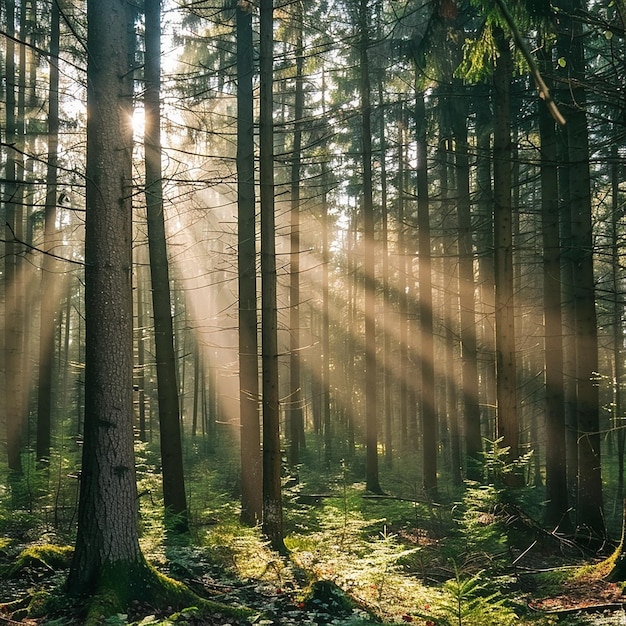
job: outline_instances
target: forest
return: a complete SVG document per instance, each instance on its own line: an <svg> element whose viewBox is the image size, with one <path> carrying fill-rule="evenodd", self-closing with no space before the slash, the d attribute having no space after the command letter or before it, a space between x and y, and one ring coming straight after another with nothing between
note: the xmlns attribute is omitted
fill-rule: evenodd
<svg viewBox="0 0 626 626"><path fill-rule="evenodd" d="M0 5L0 428L0 624L77 625L414 624L421 626L612 625L626 624L625 364L626 310L626 4L624 0L4 0Z"/></svg>

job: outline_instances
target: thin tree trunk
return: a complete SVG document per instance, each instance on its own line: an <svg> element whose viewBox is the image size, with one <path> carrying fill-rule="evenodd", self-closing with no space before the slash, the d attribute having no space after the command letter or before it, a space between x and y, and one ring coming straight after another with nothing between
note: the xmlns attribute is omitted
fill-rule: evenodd
<svg viewBox="0 0 626 626"><path fill-rule="evenodd" d="M55 339L54 332L57 320L61 294L58 263L50 253L54 254L57 243L56 232L57 198L57 177L59 126L59 56L60 18L58 4L54 1L51 8L50 51L50 66L48 100L48 152L46 182L46 197L44 221L44 233L41 290L41 308L39 342L39 353L36 455L37 462L49 463L51 440L53 372Z"/></svg>
<svg viewBox="0 0 626 626"><path fill-rule="evenodd" d="M450 170L451 152L450 139L440 143L441 175L441 197L444 215L442 223L445 234L443 246L443 311L446 316L445 325L444 367L446 412L450 436L450 468L453 485L461 485L463 481L463 472L461 436L457 378L455 362L455 346L458 342L459 332L454 311L459 309L459 283L457 265L454 258L458 258L458 243L453 233L458 231L458 218L453 211L454 197L450 194L451 182ZM460 196L456 201L457 206L460 202Z"/></svg>
<svg viewBox="0 0 626 626"><path fill-rule="evenodd" d="M261 437L259 413L259 374L257 324L256 253L256 220L255 215L253 77L254 71L252 20L253 3L238 2L236 11L237 29L237 142L238 204L238 272L239 308L239 389L241 434L240 445L242 493L241 522L247 525L254 525L262 519L262 469L260 443Z"/></svg>
<svg viewBox="0 0 626 626"><path fill-rule="evenodd" d="M623 426L623 394L622 390L624 373L623 335L624 329L623 322L624 304L621 286L623 279L623 274L620 263L622 248L620 234L620 222L623 214L620 205L620 193L619 189L621 164L619 156L617 143L615 143L612 150L611 184L612 190L611 198L612 208L612 287L614 300L612 325L613 329L614 377L614 427L616 431L618 472L616 502L621 503L624 498L624 466L626 447L626 430ZM614 132L619 133L618 127Z"/></svg>
<svg viewBox="0 0 626 626"><path fill-rule="evenodd" d="M369 45L368 0L360 0L359 10L360 48L360 101L361 105L362 177L363 189L362 196L364 261L363 266L364 281L365 351L366 472L366 489L374 493L382 493L379 482L378 443L377 385L376 328L375 320L376 310L375 259L375 234L372 177L372 154L370 85L368 49Z"/></svg>
<svg viewBox="0 0 626 626"><path fill-rule="evenodd" d="M322 420L323 424L325 459L328 466L332 456L331 396L330 356L330 319L329 310L330 306L329 291L330 258L329 243L329 236L328 187L328 170L325 156L322 165L322 196L321 200L322 210L322 318L321 342L322 362ZM325 109L325 76L323 73L322 84L322 105Z"/></svg>
<svg viewBox="0 0 626 626"><path fill-rule="evenodd" d="M398 308L399 324L399 390L400 438L402 451L407 452L409 445L409 411L408 407L409 385L408 326L408 249L406 241L405 189L405 154L406 116L404 103L400 103L400 119L398 125L398 179L397 183L398 205L398 224L399 284L399 304Z"/></svg>
<svg viewBox="0 0 626 626"><path fill-rule="evenodd" d="M6 72L5 125L6 140L10 147L7 152L5 168L5 246L4 255L5 311L5 402L7 438L8 468L14 474L19 476L22 472L21 452L22 448L22 418L20 406L21 392L21 376L20 369L22 352L21 347L20 314L18 310L18 271L16 233L17 204L19 200L19 186L17 178L17 152L12 148L17 146L19 140L17 131L16 112L16 100L15 27L15 0L8 0L5 6L7 31L5 64Z"/></svg>
<svg viewBox="0 0 626 626"><path fill-rule="evenodd" d="M183 465L179 399L176 372L177 361L174 346L174 340L162 186L160 122L160 67L161 49L160 0L145 0L145 61L144 72L145 84L144 101L145 121L144 140L146 179L146 199L155 338L163 491L166 515L171 517L174 530L185 532L188 528L188 518Z"/></svg>
<svg viewBox="0 0 626 626"><path fill-rule="evenodd" d="M459 103L454 112L455 166L458 199L457 204L457 215L459 234L458 248L459 260L459 294L462 392L464 429L466 442L465 446L467 458L466 476L471 480L478 481L482 476L481 461L482 443L480 413L477 338L477 329L475 307L474 255L473 250L470 193L469 151L466 122L468 111L464 95L459 93Z"/></svg>
<svg viewBox="0 0 626 626"><path fill-rule="evenodd" d="M281 480L280 422L277 329L275 226L273 113L273 0L260 0L260 127L259 131L260 159L261 247L262 306L261 328L262 350L263 458L263 532L268 538L273 549L284 553L283 530L283 518L281 496Z"/></svg>
<svg viewBox="0 0 626 626"><path fill-rule="evenodd" d="M501 30L497 28L495 36L499 52L494 78L494 230L495 252L496 322L497 404L497 432L502 441L502 446L509 449L509 461L519 457L519 426L517 410L517 376L515 342L514 290L511 182L510 82L512 67L509 41Z"/></svg>
<svg viewBox="0 0 626 626"><path fill-rule="evenodd" d="M290 442L289 461L293 467L300 463L300 453L303 416L302 405L301 379L300 302L300 183L302 155L302 129L304 113L304 78L303 74L304 60L302 16L302 0L296 0L295 8L296 34L296 64L293 148L291 168L291 201L290 214L291 218L290 247L290 338L291 342L290 351L289 431Z"/></svg>
<svg viewBox="0 0 626 626"><path fill-rule="evenodd" d="M145 373L146 369L145 349L146 333L146 318L144 296L145 298L145 276L141 263L136 263L136 291L137 313L137 327L135 331L137 346L136 384L137 388L139 439L143 442L147 442L146 419L146 377Z"/></svg>
<svg viewBox="0 0 626 626"><path fill-rule="evenodd" d="M426 494L433 499L437 499L437 477L438 427L437 422L434 356L431 235L428 186L426 131L426 112L423 92L416 92L417 157L417 197L418 259L420 342L420 370L423 459L423 483Z"/></svg>
<svg viewBox="0 0 626 626"><path fill-rule="evenodd" d="M491 170L492 160L492 114L488 86L480 87L473 87L471 92L475 99L477 155L476 168L477 214L477 249L483 251L478 257L480 292L479 300L481 307L479 313L482 321L479 326L481 351L477 358L481 366L479 372L481 407L481 434L491 439L495 438L496 377L495 354L495 271L493 250L494 246L493 217L493 196Z"/></svg>

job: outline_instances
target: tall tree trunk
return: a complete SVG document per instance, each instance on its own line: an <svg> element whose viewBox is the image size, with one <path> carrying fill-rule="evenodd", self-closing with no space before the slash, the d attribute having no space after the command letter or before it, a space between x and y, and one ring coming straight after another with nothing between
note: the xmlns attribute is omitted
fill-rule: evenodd
<svg viewBox="0 0 626 626"><path fill-rule="evenodd" d="M574 310L576 353L578 468L577 507L577 527L603 538L607 534L604 522L600 443L600 414L598 384L598 343L593 262L593 240L588 131L586 115L585 66L582 23L580 17L586 6L581 0L560 0L557 4L562 11L561 30L558 34L559 53L565 57L571 107L567 115L568 155L570 202L575 277L574 290L575 306Z"/></svg>
<svg viewBox="0 0 626 626"><path fill-rule="evenodd" d="M417 203L419 304L420 336L420 376L423 455L423 484L426 494L433 499L437 499L437 455L439 439L435 401L436 397L435 384L432 282L432 264L428 183L426 132L426 111L423 92L416 92L417 159Z"/></svg>
<svg viewBox="0 0 626 626"><path fill-rule="evenodd" d="M17 205L19 200L19 184L17 178L17 149L20 139L17 132L16 109L16 93L15 32L15 0L8 0L5 6L6 24L7 32L5 65L6 73L5 130L8 147L5 168L5 246L4 255L5 311L4 339L5 343L5 404L7 435L8 466L11 473L19 476L22 472L22 419L20 403L22 378L20 370L22 353L20 312L18 310L19 277L17 256L16 229Z"/></svg>
<svg viewBox="0 0 626 626"><path fill-rule="evenodd" d="M161 47L160 0L145 0L145 55L144 76L145 80L144 103L145 118L144 141L146 180L146 199L155 341L163 491L166 519L169 518L174 530L185 532L188 528L188 518L183 465L179 399L176 375L177 362L174 346L174 340L162 186L160 115L160 69Z"/></svg>
<svg viewBox="0 0 626 626"><path fill-rule="evenodd" d="M458 103L454 110L455 166L458 199L457 204L457 215L459 235L458 247L459 261L459 294L462 392L464 429L466 441L465 445L467 458L466 476L471 480L478 481L482 476L481 463L482 442L480 416L479 386L477 343L477 329L475 309L474 257L472 235L469 158L468 154L469 150L467 132L468 107L465 103L466 99L461 91L458 97Z"/></svg>
<svg viewBox="0 0 626 626"><path fill-rule="evenodd" d="M458 242L453 233L458 231L458 218L451 207L455 202L455 195L451 195L451 151L450 140L442 138L440 145L441 189L441 197L443 208L442 226L446 234L443 243L443 311L450 314L445 321L444 369L446 411L450 437L450 468L453 485L461 485L463 481L463 472L461 434L459 409L455 346L458 341L459 332L454 311L459 308L458 272L455 258L458 258ZM460 205L460 196L455 203Z"/></svg>
<svg viewBox="0 0 626 626"><path fill-rule="evenodd" d="M365 353L366 470L366 489L374 493L382 493L379 482L378 453L377 378L376 329L375 319L376 311L375 255L375 232L372 175L371 98L369 59L368 53L369 43L369 13L367 0L360 0L359 8L360 66L360 86L362 161L362 200L364 253L363 270L364 279Z"/></svg>
<svg viewBox="0 0 626 626"><path fill-rule="evenodd" d="M482 251L478 256L480 318L482 322L476 327L480 334L479 344L481 349L478 355L481 405L481 434L491 439L495 438L496 377L495 350L495 270L493 250L494 246L492 170L492 111L489 85L473 87L471 91L475 101L477 154L476 167L477 223L477 249Z"/></svg>
<svg viewBox="0 0 626 626"><path fill-rule="evenodd" d="M289 461L293 467L300 463L300 453L303 418L301 384L300 305L300 183L302 155L302 129L304 113L304 78L303 73L304 61L302 11L302 0L296 0L295 9L296 47L295 45L296 63L294 121L294 132L291 169L290 246L290 342L290 367L289 416L289 436L290 440Z"/></svg>
<svg viewBox="0 0 626 626"><path fill-rule="evenodd" d="M394 381L393 364L395 360L392 355L393 318L392 295L390 276L389 230L387 170L387 132L385 111L386 107L385 98L385 69L379 65L376 69L377 93L381 109L379 117L379 127L380 155L379 159L380 167L381 193L381 245L383 309L381 317L381 326L383 330L382 362L383 378L384 451L386 464L390 467L393 461L393 403ZM383 0L376 0L376 38L384 36L380 27L384 23L383 14Z"/></svg>
<svg viewBox="0 0 626 626"><path fill-rule="evenodd" d="M329 291L330 257L329 242L330 218L328 208L328 195L329 183L328 168L325 155L322 161L322 196L321 200L322 214L321 218L322 224L322 325L321 333L322 373L322 420L323 424L325 459L328 466L331 462L332 452L331 401L330 350L330 304ZM325 74L322 76L322 106L324 110L326 105L325 96Z"/></svg>
<svg viewBox="0 0 626 626"><path fill-rule="evenodd" d="M87 100L88 116L87 137L85 267L85 318L86 323L85 364L85 424L76 545L67 588L74 594L90 594L108 580L114 580L142 561L138 538L137 494L134 459L132 379L133 375L131 255L132 235L131 207L132 189L132 76L129 65L127 30L130 18L128 3L124 0L89 0L87 5L89 58Z"/></svg>
<svg viewBox="0 0 626 626"><path fill-rule="evenodd" d="M400 103L399 118L397 127L398 137L398 145L397 160L398 164L397 181L397 217L398 231L397 235L398 255L398 265L399 299L398 306L399 376L399 393L400 443L402 452L406 452L408 448L408 423L409 419L408 402L409 389L408 324L408 251L406 229L405 195L406 191L405 171L406 129L406 115L404 103Z"/></svg>
<svg viewBox="0 0 626 626"><path fill-rule="evenodd" d="M283 518L281 496L281 480L280 420L277 330L277 300L276 279L274 171L273 116L273 0L260 0L260 126L259 130L260 164L261 243L262 309L261 324L262 358L263 454L263 532L268 538L273 549L283 552L285 548L283 541Z"/></svg>
<svg viewBox="0 0 626 626"><path fill-rule="evenodd" d="M262 470L260 444L261 435L259 413L259 374L257 324L256 253L256 238L254 160L254 110L253 91L254 57L252 24L253 4L249 2L238 2L236 14L237 58L237 135L238 211L238 280L239 302L239 385L241 435L240 445L242 493L241 500L241 522L247 525L254 525L262 519Z"/></svg>
<svg viewBox="0 0 626 626"><path fill-rule="evenodd" d="M616 503L622 503L624 496L624 467L626 448L626 429L622 427L623 413L623 398L624 368L623 332L624 302L621 287L623 280L623 271L620 264L622 249L620 224L623 213L620 206L620 185L622 165L619 155L617 142L612 149L611 183L612 223L612 288L615 301L613 309L613 318L612 322L613 332L614 372L614 426L616 430L617 444L617 457L618 469ZM619 130L616 123L614 131L617 137Z"/></svg>
<svg viewBox="0 0 626 626"><path fill-rule="evenodd" d="M494 184L494 232L495 254L496 324L497 406L497 431L503 446L509 449L509 461L519 457L519 434L515 338L514 289L511 184L511 174L510 85L512 66L509 41L499 27L494 34L499 51L494 78L494 164L493 168Z"/></svg>
<svg viewBox="0 0 626 626"><path fill-rule="evenodd" d="M48 93L48 148L44 226L44 233L41 290L41 308L39 342L39 360L38 380L36 456L37 461L45 463L49 461L51 441L53 371L55 338L54 334L59 310L61 293L60 279L57 275L58 265L54 256L58 242L56 236L58 143L59 127L59 57L60 17L58 4L54 1L51 8L49 88Z"/></svg>
<svg viewBox="0 0 626 626"><path fill-rule="evenodd" d="M547 107L539 103L539 126L541 142L541 200L543 243L544 346L546 409L546 503L545 520L550 527L567 528L568 505L565 438L563 362L561 282L560 257L559 212L556 130L554 121Z"/></svg>

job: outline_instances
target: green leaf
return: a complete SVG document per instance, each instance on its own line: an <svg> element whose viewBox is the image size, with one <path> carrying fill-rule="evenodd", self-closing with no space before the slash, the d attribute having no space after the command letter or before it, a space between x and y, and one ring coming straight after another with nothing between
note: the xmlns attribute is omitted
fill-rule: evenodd
<svg viewBox="0 0 626 626"><path fill-rule="evenodd" d="M565 68L567 64L567 62L565 58L563 57L559 57L559 58L557 61L558 65L562 68Z"/></svg>

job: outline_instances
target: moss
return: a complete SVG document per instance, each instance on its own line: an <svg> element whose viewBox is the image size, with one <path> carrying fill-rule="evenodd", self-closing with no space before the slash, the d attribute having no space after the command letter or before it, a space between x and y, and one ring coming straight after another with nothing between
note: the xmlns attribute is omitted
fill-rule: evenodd
<svg viewBox="0 0 626 626"><path fill-rule="evenodd" d="M46 616L48 610L50 599L51 601L51 594L46 591L40 591L35 593L34 593L30 600L28 607L28 616L34 618Z"/></svg>
<svg viewBox="0 0 626 626"><path fill-rule="evenodd" d="M7 549L13 541L12 539L8 538L0 538L0 551L3 551Z"/></svg>
<svg viewBox="0 0 626 626"><path fill-rule="evenodd" d="M101 618L125 612L134 600L139 600L156 607L169 607L179 611L187 607L194 606L205 613L218 612L235 617L244 618L253 614L250 610L243 608L231 607L203 599L190 590L186 585L162 574L144 560L137 563L120 562L103 568L96 591L90 599L86 608L86 626L101 623Z"/></svg>
<svg viewBox="0 0 626 626"><path fill-rule="evenodd" d="M303 600L304 606L308 609L313 611L321 609L330 614L337 616L342 616L349 615L356 606L346 593L333 582L328 580L315 580L306 591Z"/></svg>
<svg viewBox="0 0 626 626"><path fill-rule="evenodd" d="M6 567L0 574L1 575L8 578L14 577L26 568L33 567L45 568L51 571L55 571L69 567L72 554L73 554L73 548L69 546L60 546L48 544L32 546L22 551L12 565Z"/></svg>

